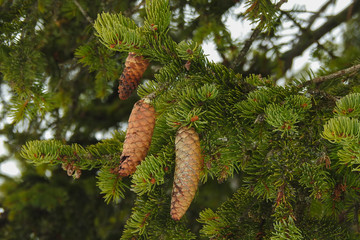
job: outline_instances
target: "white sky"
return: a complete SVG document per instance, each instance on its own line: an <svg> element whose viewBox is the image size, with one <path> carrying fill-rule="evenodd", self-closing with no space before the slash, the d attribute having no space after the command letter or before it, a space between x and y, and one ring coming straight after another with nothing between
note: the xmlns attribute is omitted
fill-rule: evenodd
<svg viewBox="0 0 360 240"><path fill-rule="evenodd" d="M235 17L230 15L227 20L226 24L228 28L231 33L233 39L242 40L246 40L252 32L252 28L257 27L246 22L242 23L237 22ZM312 11L316 11L328 0L288 0L288 2L283 4L281 9L286 10L290 10L296 5L305 7L306 10ZM310 68L315 72L320 66L318 62L312 61L310 57L311 47L305 51L303 55L298 57L294 59L294 63L291 72L294 73L300 69L302 69L305 64L310 64ZM9 160L0 164L0 173L15 177L20 175L20 171L17 165L17 160ZM219 62L221 59L215 50L215 44L211 41L206 41L202 46L209 59L215 62ZM340 12L352 2L352 0L337 0L335 7L328 8L327 14L331 15ZM6 137L0 136L0 155L4 155L7 151L4 147L4 141L6 141ZM325 19L324 20L315 22L314 29L324 23ZM239 13L245 9L240 7L240 8L235 10L235 13ZM334 29L331 34L335 36L339 29ZM291 36L291 29L289 31L289 32ZM342 39L336 39L339 41Z"/></svg>
<svg viewBox="0 0 360 240"><path fill-rule="evenodd" d="M239 23L234 16L230 16L227 20L226 24L228 29L231 33L233 40L236 39L245 40L249 37L252 32L252 29L256 27L256 25L252 25L248 22ZM327 2L327 0L288 0L288 2L283 4L281 8L283 10L290 10L294 8L294 6L304 8L309 11L317 11L321 6ZM319 63L315 61L312 61L310 55L311 47L305 51L303 55L296 58L295 57L293 67L290 71L294 73L303 68L304 64L310 64L310 68L315 71L320 67ZM209 59L215 62L220 62L221 58L218 53L214 50L216 45L211 41L206 41L203 45L204 52L207 54ZM349 5L353 0L337 0L335 5L333 7L329 7L325 14L332 15L337 13L341 11ZM313 25L313 28L317 28L327 20L324 19L316 21ZM244 12L243 4L240 8L235 10L235 13ZM330 35L336 36L336 32L340 30L337 28L332 31ZM291 28L284 33L291 35ZM320 42L324 41L323 38ZM339 42L342 39L338 39ZM288 37L291 39L291 36Z"/></svg>

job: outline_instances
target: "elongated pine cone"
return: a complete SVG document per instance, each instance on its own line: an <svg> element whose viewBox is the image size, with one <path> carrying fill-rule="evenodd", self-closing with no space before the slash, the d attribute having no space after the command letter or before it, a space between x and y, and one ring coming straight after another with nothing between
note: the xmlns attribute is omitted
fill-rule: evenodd
<svg viewBox="0 0 360 240"><path fill-rule="evenodd" d="M125 139L123 146L123 150L122 154L120 158L121 161L119 171L119 175L125 177L134 173L138 164L146 157L151 141L155 124L155 111L154 107L150 104L148 99L142 99L135 103L128 121L128 127Z"/></svg>
<svg viewBox="0 0 360 240"><path fill-rule="evenodd" d="M202 163L200 143L199 137L194 128L182 127L176 132L175 145L176 162L172 194L170 215L175 220L180 220L189 207L195 195L198 185Z"/></svg>
<svg viewBox="0 0 360 240"><path fill-rule="evenodd" d="M149 64L149 61L145 59L141 56L136 56L136 54L132 52L130 52L125 62L125 67L122 74L119 79L119 85L118 89L119 97L122 100L126 100L138 86L141 78L143 74L147 68Z"/></svg>

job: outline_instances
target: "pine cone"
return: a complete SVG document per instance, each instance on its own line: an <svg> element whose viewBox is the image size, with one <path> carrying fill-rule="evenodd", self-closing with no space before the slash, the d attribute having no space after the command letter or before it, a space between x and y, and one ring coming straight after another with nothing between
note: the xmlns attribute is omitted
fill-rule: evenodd
<svg viewBox="0 0 360 240"><path fill-rule="evenodd" d="M202 164L201 151L199 137L196 131L192 128L184 127L180 127L176 135L175 144L176 162L172 195L170 216L175 220L180 220L185 213L189 207L195 195L198 186L199 178L200 173Z"/></svg>
<svg viewBox="0 0 360 240"><path fill-rule="evenodd" d="M145 59L141 56L136 56L136 54L132 52L130 52L125 62L125 67L121 76L120 76L118 89L119 97L122 100L126 100L132 93L137 87L143 74L147 68L149 64L149 61Z"/></svg>
<svg viewBox="0 0 360 240"><path fill-rule="evenodd" d="M122 154L120 158L121 162L119 169L119 175L125 177L135 172L137 165L146 157L151 141L155 124L155 110L153 106L148 103L149 99L142 99L135 103L128 122L128 127L126 137L123 146L123 150Z"/></svg>

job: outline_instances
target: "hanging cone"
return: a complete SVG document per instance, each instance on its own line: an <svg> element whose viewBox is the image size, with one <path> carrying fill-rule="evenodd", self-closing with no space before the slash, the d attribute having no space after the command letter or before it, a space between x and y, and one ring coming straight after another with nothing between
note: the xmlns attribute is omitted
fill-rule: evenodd
<svg viewBox="0 0 360 240"><path fill-rule="evenodd" d="M181 127L177 132L175 140L175 145L176 163L175 170L173 187L172 192L171 207L170 216L175 220L180 220L183 215L185 214L191 203L195 195L198 186L199 178L200 173L202 164L201 151L199 137L196 131L192 128L185 127Z"/></svg>
<svg viewBox="0 0 360 240"><path fill-rule="evenodd" d="M121 157L120 156L121 164L119 170L119 175L125 177L135 172L137 165L146 157L151 141L155 124L155 110L153 106L148 103L150 101L147 99L142 99L135 103L128 121L128 127L125 140L123 146L123 151Z"/></svg>
<svg viewBox="0 0 360 240"><path fill-rule="evenodd" d="M120 76L118 89L119 97L122 100L126 100L132 93L137 87L143 74L147 68L149 64L149 61L145 59L141 56L136 56L136 54L132 52L130 52L125 62L125 67L121 76Z"/></svg>

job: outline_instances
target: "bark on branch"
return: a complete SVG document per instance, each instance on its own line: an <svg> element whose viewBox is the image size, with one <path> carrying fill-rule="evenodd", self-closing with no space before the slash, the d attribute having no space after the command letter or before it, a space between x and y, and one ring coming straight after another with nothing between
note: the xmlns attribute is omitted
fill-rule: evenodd
<svg viewBox="0 0 360 240"><path fill-rule="evenodd" d="M82 7L78 1L77 0L73 0L74 3L78 8L87 21L91 24L93 24L93 20L92 19L86 12Z"/></svg>
<svg viewBox="0 0 360 240"><path fill-rule="evenodd" d="M265 22L261 21L254 30L251 35L250 38L246 40L244 45L239 54L233 62L230 67L233 69L237 68L242 65L243 65L245 61L245 57L249 50L252 44L257 38L258 36L261 32L263 28ZM283 4L287 2L289 0L281 0L280 2L276 4L275 8L278 10L279 10L282 5Z"/></svg>
<svg viewBox="0 0 360 240"><path fill-rule="evenodd" d="M284 53L280 58L284 62L284 67L283 72L285 72L292 67L292 63L294 58L301 55L306 49L316 42L322 37L338 26L342 23L346 21L360 10L360 0L354 0L349 6L342 11L336 15L328 19L329 20L317 29L303 34L298 40L296 44L292 46L291 50Z"/></svg>
<svg viewBox="0 0 360 240"><path fill-rule="evenodd" d="M358 64L351 67L344 69L341 70L331 74L324 76L322 76L312 79L311 82L316 84L321 83L325 81L333 79L346 75L359 71L360 71L360 64Z"/></svg>

